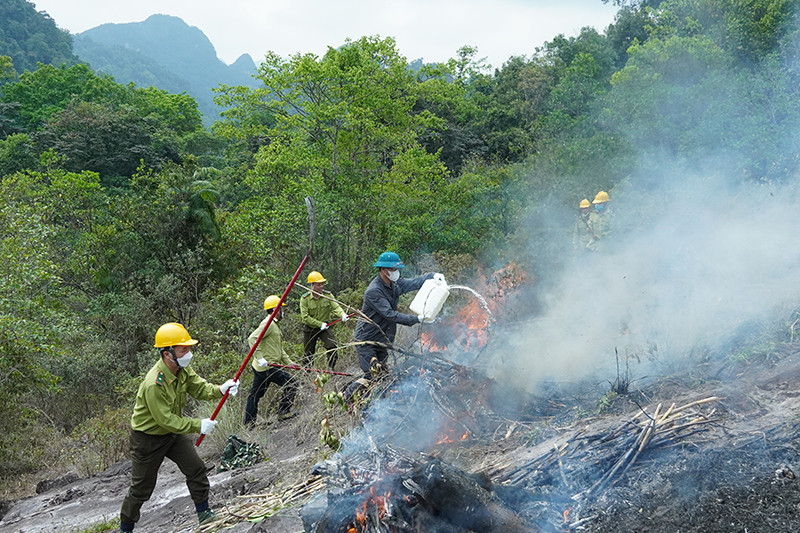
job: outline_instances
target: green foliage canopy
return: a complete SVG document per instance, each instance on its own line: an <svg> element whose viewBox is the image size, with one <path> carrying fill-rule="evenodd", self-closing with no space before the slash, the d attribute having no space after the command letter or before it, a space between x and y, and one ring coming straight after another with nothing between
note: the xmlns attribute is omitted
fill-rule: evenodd
<svg viewBox="0 0 800 533"><path fill-rule="evenodd" d="M35 70L38 63L58 65L65 64L71 65L78 61L72 51L72 38L66 30L59 29L51 18L45 13L36 11L34 3L24 0L4 0L0 5L0 51L11 58L17 71Z"/></svg>
<svg viewBox="0 0 800 533"><path fill-rule="evenodd" d="M106 183L116 183L131 176L141 164L150 168L156 168L168 161L178 162L186 140L202 130L201 118L195 101L186 94L173 95L153 88L144 89L116 84L111 77L95 75L84 63L70 67L42 65L36 71L23 73L18 82L3 85L0 111L8 125L20 124L25 133L29 133L38 153L52 148L64 158L64 169L76 172L88 170L100 173Z"/></svg>
<svg viewBox="0 0 800 533"><path fill-rule="evenodd" d="M240 123L248 135L259 134L271 141L256 154L256 167L247 180L253 195L241 208L248 220L259 219L258 233L249 237L254 249L296 257L306 239L303 231L305 215L303 196L312 195L319 206L317 256L322 263L337 264L349 284L362 277L365 262L384 246L403 246L393 222L412 205L422 209L431 201L420 190L435 191L446 169L421 147L417 137L426 129L441 127L442 121L427 111L413 112L421 87L395 48L394 40L365 37L336 49L330 48L322 59L312 54L298 55L286 60L270 52L259 69L259 78L265 86L253 90L223 90L217 102L234 109L227 115L238 118L223 131L235 136ZM407 221L417 234L414 245L425 240L426 225ZM265 124L256 118L266 115L274 117L274 125ZM244 224L236 227L249 235ZM397 251L412 251L405 247Z"/></svg>

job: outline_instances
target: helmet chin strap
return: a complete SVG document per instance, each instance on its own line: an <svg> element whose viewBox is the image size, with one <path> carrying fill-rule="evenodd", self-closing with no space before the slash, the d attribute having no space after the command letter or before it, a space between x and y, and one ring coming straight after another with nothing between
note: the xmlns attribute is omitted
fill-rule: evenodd
<svg viewBox="0 0 800 533"><path fill-rule="evenodd" d="M178 371L182 368L180 364L178 362L177 357L174 350L174 347L170 346L168 349L169 352L172 357L172 359L178 370Z"/></svg>

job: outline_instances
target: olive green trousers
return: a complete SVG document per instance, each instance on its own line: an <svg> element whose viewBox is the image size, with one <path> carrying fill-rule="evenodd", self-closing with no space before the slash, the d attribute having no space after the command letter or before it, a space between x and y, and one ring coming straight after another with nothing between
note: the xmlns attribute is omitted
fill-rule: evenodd
<svg viewBox="0 0 800 533"><path fill-rule="evenodd" d="M195 504L201 504L208 501L210 488L205 464L198 455L194 444L188 435L169 434L165 435L153 435L131 430L130 445L132 465L131 484L122 505L120 516L122 522L133 523L139 521L141 505L151 497L156 484L158 471L165 457L170 459L175 463L186 478L186 485Z"/></svg>

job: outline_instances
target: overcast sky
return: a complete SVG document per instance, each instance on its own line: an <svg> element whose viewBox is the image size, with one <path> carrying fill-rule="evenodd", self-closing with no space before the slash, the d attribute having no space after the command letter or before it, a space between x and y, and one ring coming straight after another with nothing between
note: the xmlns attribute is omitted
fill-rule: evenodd
<svg viewBox="0 0 800 533"><path fill-rule="evenodd" d="M365 35L393 36L400 52L409 62L421 57L427 62L448 60L463 45L478 46L478 57L486 57L491 66L500 67L511 55L530 55L535 48L559 34L575 37L583 26L591 26L602 32L613 20L616 8L599 0L295 0L31 0L39 11L46 11L58 26L75 34L105 23L139 22L156 13L173 15L202 30L215 47L219 58L229 64L246 52L258 63L269 49L285 57L297 53L324 53L328 46L338 46L347 38L356 39Z"/></svg>

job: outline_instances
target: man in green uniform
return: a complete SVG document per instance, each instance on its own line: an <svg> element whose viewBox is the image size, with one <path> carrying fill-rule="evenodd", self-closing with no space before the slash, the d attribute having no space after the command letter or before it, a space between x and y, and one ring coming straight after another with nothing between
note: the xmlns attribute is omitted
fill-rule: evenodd
<svg viewBox="0 0 800 533"><path fill-rule="evenodd" d="M225 394L236 395L239 383L231 379L220 386L209 383L188 366L192 358L191 347L197 342L180 323L168 323L161 326L155 336L155 344L161 358L150 370L139 387L131 420L130 448L132 464L131 483L120 512L120 531L131 532L138 521L142 504L150 498L155 487L159 468L165 457L175 462L186 478L186 483L195 506L200 524L215 517L208 503L210 485L207 477L205 464L197 454L193 441L187 435L193 433L208 434L216 424L215 420L187 418L181 414L188 394L199 400L217 400Z"/></svg>
<svg viewBox="0 0 800 533"><path fill-rule="evenodd" d="M576 220L573 235L573 249L578 250L587 250L593 238L593 232L588 221L591 209L591 204L588 199L583 199L579 204L579 214Z"/></svg>
<svg viewBox="0 0 800 533"><path fill-rule="evenodd" d="M277 323L283 316L283 310L279 308L275 317L253 353L252 366L254 376L253 381L247 400L244 417L244 424L250 426L254 424L257 418L259 401L266 392L271 382L283 387L278 408L278 418L283 420L290 418L295 415L291 410L297 388L296 382L289 373L276 367L270 367L270 363L285 365L295 365L283 349L282 344L282 334ZM270 313L250 335L248 341L251 349L269 320ZM265 311L271 311L280 303L280 298L276 295L270 295L265 299L264 306Z"/></svg>
<svg viewBox="0 0 800 533"><path fill-rule="evenodd" d="M308 276L307 280L310 285L311 290L300 297L300 307L301 319L304 325L304 353L303 362L305 366L313 366L313 359L318 340L321 340L326 350L329 368L334 371L337 360L337 345L327 323L336 320L347 321L348 317L339 305L333 300L330 291L324 290L324 285L327 280L317 271L312 271Z"/></svg>
<svg viewBox="0 0 800 533"><path fill-rule="evenodd" d="M589 215L588 224L592 232L592 238L587 248L593 251L599 251L607 246L608 237L611 229L612 212L608 205L609 203L609 196L607 192L603 191L599 191L592 202L596 209Z"/></svg>

